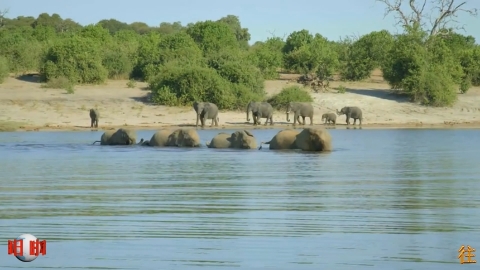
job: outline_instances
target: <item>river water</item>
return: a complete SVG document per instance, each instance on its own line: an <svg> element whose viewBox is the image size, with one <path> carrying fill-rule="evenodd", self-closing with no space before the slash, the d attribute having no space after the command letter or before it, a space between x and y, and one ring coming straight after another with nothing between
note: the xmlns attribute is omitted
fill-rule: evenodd
<svg viewBox="0 0 480 270"><path fill-rule="evenodd" d="M461 244L480 249L480 130L441 130L407 129L401 130L331 129L335 151L327 154L273 151L264 146L263 150L218 150L205 148L191 149L90 145L100 138L102 132L26 132L0 133L0 240L4 249L0 257L1 269L190 269L474 269L479 264L461 265L457 256ZM7 254L7 241L27 232L47 241L47 254L29 263L24 263ZM259 142L268 140L279 130L252 130ZM199 130L203 142L210 140L219 130ZM138 131L139 138L149 139L155 131Z"/></svg>

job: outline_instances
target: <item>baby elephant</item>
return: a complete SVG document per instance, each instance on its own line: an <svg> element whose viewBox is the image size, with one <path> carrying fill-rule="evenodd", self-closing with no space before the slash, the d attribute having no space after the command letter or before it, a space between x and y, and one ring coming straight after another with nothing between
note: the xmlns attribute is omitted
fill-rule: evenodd
<svg viewBox="0 0 480 270"><path fill-rule="evenodd" d="M95 127L98 128L98 122L100 115L98 111L99 110L94 109L90 109L89 116L90 114L91 122L91 127L92 129L95 125Z"/></svg>
<svg viewBox="0 0 480 270"><path fill-rule="evenodd" d="M337 117L335 113L326 113L322 115L322 121L325 120L324 123L325 124L332 123L334 126L336 123L336 119Z"/></svg>

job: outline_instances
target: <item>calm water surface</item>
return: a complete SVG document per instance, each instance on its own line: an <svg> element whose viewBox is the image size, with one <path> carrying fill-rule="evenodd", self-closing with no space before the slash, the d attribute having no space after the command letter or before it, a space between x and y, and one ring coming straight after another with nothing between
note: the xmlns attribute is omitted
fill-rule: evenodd
<svg viewBox="0 0 480 270"><path fill-rule="evenodd" d="M4 248L0 256L0 269L55 269L277 269L477 269L480 264L460 265L456 252L462 244L480 248L480 152L480 130L330 130L336 150L329 154L311 154L299 152L276 152L267 149L246 151L233 150L160 148L90 145L100 138L102 132L36 132L0 133L0 240ZM30 263L23 263L6 253L7 240L27 232L47 241L47 254ZM252 130L259 142L268 140L279 130ZM201 130L199 134L203 142L210 140L219 130ZM138 136L149 139L155 131L139 131Z"/></svg>

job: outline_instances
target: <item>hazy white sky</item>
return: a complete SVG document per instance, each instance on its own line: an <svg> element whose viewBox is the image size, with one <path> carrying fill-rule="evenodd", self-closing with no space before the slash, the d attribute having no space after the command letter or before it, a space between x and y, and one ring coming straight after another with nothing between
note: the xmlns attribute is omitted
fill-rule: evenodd
<svg viewBox="0 0 480 270"><path fill-rule="evenodd" d="M374 0L335 0L331 1L319 0L297 0L293 1L277 0L205 0L201 1L187 0L164 1L160 0L138 0L134 1L122 0L85 0L79 1L67 0L1 0L0 9L9 8L8 17L27 16L37 17L40 13L57 13L63 18L70 18L84 25L98 22L103 19L113 18L128 23L139 21L144 22L152 26L158 25L162 22L171 22L180 21L183 25L201 20L216 20L229 14L239 16L243 27L247 27L251 35L251 44L259 40L263 40L272 35L268 32L273 32L277 36L283 37L296 30L306 29L314 33L319 33L329 39L336 40L347 35L362 35L377 30L386 29L393 32L400 31L395 28L393 16L389 16L384 19L384 5ZM457 19L465 25L466 33L475 37L478 44L480 40L480 18L463 15ZM469 6L480 8L480 0L469 0Z"/></svg>

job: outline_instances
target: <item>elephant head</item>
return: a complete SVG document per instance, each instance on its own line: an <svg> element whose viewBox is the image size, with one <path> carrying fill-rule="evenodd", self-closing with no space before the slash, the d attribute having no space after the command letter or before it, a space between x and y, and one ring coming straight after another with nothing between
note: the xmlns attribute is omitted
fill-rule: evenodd
<svg viewBox="0 0 480 270"><path fill-rule="evenodd" d="M340 111L337 109L336 110L337 115L340 116L347 113L347 107L343 107Z"/></svg>
<svg viewBox="0 0 480 270"><path fill-rule="evenodd" d="M287 106L286 113L286 118L287 122L290 122L289 113L290 113L292 109L292 104L293 106L292 102L289 102Z"/></svg>
<svg viewBox="0 0 480 270"><path fill-rule="evenodd" d="M243 131L237 131L231 134L230 138L227 139L230 141L231 145L232 148L241 149L253 149L257 147L257 145L255 137L250 132L246 130L241 130Z"/></svg>
<svg viewBox="0 0 480 270"><path fill-rule="evenodd" d="M251 110L253 115L253 108L254 102L252 101L250 101L247 106L247 112L246 110L247 116L247 122L251 121L250 120L250 112Z"/></svg>

